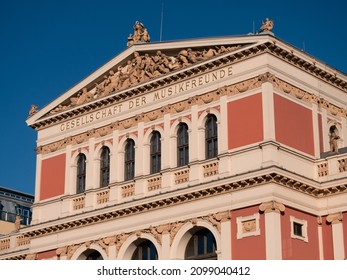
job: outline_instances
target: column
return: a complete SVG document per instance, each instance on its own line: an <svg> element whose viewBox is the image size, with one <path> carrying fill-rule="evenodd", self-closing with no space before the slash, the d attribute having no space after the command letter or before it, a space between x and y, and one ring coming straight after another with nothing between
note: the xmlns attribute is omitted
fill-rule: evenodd
<svg viewBox="0 0 347 280"><path fill-rule="evenodd" d="M344 260L346 256L345 254L344 247L344 236L342 220L343 220L343 216L341 212L339 213L331 214L327 216L327 222L331 223L332 227L333 247L334 255L334 259L337 260Z"/></svg>
<svg viewBox="0 0 347 280"><path fill-rule="evenodd" d="M322 225L322 217L318 216L320 217L317 217L318 229L318 238L319 254L319 258L320 260L324 260L323 238Z"/></svg>
<svg viewBox="0 0 347 280"><path fill-rule="evenodd" d="M227 217L221 220L221 250L222 250L220 258L222 260L231 260L232 258L232 253L231 255L232 249L231 251L232 246L231 239L231 227L230 214L228 210L227 212Z"/></svg>
<svg viewBox="0 0 347 280"><path fill-rule="evenodd" d="M275 201L263 202L259 207L260 211L265 213L265 231L266 253L266 259L271 260L282 260L282 249L281 226L281 213L285 211L285 206L282 204Z"/></svg>

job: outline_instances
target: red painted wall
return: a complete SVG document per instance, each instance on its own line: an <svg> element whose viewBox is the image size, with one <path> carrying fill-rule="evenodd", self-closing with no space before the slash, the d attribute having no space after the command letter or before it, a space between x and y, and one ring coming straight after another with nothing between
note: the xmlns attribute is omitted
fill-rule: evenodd
<svg viewBox="0 0 347 280"><path fill-rule="evenodd" d="M60 195L64 194L65 176L66 155L62 154L51 158L42 160L41 173L40 201L41 200L54 197Z"/></svg>
<svg viewBox="0 0 347 280"><path fill-rule="evenodd" d="M332 226L331 224L327 224L326 219L326 217L322 217L322 225L323 245L323 255L325 260L332 260L334 259L333 244L332 230Z"/></svg>
<svg viewBox="0 0 347 280"><path fill-rule="evenodd" d="M306 153L314 156L314 148L313 125L312 111L302 106L276 94L274 94L275 127L276 132L275 132L277 141L291 147Z"/></svg>
<svg viewBox="0 0 347 280"><path fill-rule="evenodd" d="M37 259L40 260L49 259L56 256L56 250L51 250L49 251L41 252L37 254Z"/></svg>
<svg viewBox="0 0 347 280"><path fill-rule="evenodd" d="M262 141L263 139L263 125L262 102L262 97L261 93L259 93L254 95L230 102L228 104L228 148L231 149L241 147L250 144Z"/></svg>
<svg viewBox="0 0 347 280"><path fill-rule="evenodd" d="M264 215L260 215L259 221L260 231L260 235L254 236L245 237L241 239L237 239L237 222L236 218L242 216L249 216L255 214L259 212L259 206L255 206L231 211L231 219L232 249L232 259L237 260L266 260L265 233L265 224Z"/></svg>
<svg viewBox="0 0 347 280"><path fill-rule="evenodd" d="M309 214L305 213L286 207L285 214L281 218L282 249L282 258L285 260L299 260L303 259L310 260L319 260L319 249L318 228L317 217ZM308 242L299 239L295 239L291 237L291 227L290 216L293 216L298 219L307 221L307 226Z"/></svg>

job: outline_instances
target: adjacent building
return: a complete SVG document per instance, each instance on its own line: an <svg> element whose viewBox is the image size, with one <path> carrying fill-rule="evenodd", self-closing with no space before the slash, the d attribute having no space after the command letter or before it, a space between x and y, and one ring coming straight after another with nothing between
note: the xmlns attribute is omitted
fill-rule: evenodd
<svg viewBox="0 0 347 280"><path fill-rule="evenodd" d="M274 36L272 32L272 22L267 20L259 34L165 42L150 43L148 32L139 21L134 25L134 34L129 36L127 49L42 109L32 108L27 124L38 132L35 199L31 226L19 229L16 234L0 237L0 259L7 259L220 259L307 259L318 260L345 259L347 251L347 76L341 72Z"/></svg>
<svg viewBox="0 0 347 280"><path fill-rule="evenodd" d="M18 231L21 227L30 225L31 221L32 213L31 208L34 201L34 196L32 195L21 192L14 190L8 188L0 187L0 236L4 235Z"/></svg>

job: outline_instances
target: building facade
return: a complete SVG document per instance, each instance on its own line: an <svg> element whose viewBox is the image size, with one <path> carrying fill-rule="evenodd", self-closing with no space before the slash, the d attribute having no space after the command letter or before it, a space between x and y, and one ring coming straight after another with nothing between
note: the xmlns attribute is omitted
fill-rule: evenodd
<svg viewBox="0 0 347 280"><path fill-rule="evenodd" d="M6 259L284 259L345 259L347 252L347 152L347 76L277 38L266 27L260 34L156 43L149 43L148 33L140 22L134 25L134 35L128 38L128 48L88 77L39 111L34 106L26 123L38 133L35 200L31 227L21 228L15 235L0 237L0 259Z"/></svg>

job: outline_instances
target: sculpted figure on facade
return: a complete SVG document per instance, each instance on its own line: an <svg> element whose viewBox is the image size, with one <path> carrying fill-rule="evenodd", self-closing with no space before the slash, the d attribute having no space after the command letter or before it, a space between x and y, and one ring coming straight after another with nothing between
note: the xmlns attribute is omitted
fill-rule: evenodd
<svg viewBox="0 0 347 280"><path fill-rule="evenodd" d="M338 140L341 138L338 135L337 129L335 125L334 125L330 127L330 142L329 140L330 146L330 152L334 153L338 153Z"/></svg>
<svg viewBox="0 0 347 280"><path fill-rule="evenodd" d="M36 105L31 105L31 107L29 111L29 116L32 116L37 113L37 110L38 106Z"/></svg>
<svg viewBox="0 0 347 280"><path fill-rule="evenodd" d="M133 45L134 43L139 42L150 42L150 37L147 30L141 22L137 21L136 21L133 27L134 29L134 35L130 34L129 33L127 46L129 47Z"/></svg>
<svg viewBox="0 0 347 280"><path fill-rule="evenodd" d="M273 29L274 25L274 24L273 20L271 20L268 18L266 18L264 23L263 21L262 24L261 28L260 28L262 32L271 31Z"/></svg>

